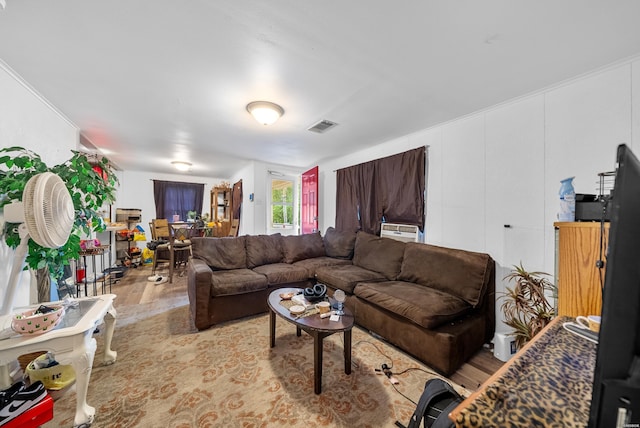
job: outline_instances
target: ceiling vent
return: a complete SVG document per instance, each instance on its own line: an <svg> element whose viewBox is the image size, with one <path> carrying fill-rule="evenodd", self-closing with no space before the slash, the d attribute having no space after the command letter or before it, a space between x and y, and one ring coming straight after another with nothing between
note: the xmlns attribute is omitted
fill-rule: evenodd
<svg viewBox="0 0 640 428"><path fill-rule="evenodd" d="M311 126L308 130L314 132L319 133L323 133L332 128L338 125L337 123L327 120L322 120Z"/></svg>

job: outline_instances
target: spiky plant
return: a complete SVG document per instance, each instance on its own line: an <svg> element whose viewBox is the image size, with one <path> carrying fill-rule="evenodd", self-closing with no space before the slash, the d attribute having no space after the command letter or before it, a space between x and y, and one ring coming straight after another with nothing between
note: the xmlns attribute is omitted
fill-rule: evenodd
<svg viewBox="0 0 640 428"><path fill-rule="evenodd" d="M515 337L516 346L520 348L546 326L555 317L555 308L548 302L547 295L551 292L555 297L556 287L546 278L549 274L542 272L528 272L523 266L521 261L520 266L514 265L512 271L503 279L516 283L513 288L508 287L501 297L502 301L501 309L505 317L505 323L514 330L511 335Z"/></svg>

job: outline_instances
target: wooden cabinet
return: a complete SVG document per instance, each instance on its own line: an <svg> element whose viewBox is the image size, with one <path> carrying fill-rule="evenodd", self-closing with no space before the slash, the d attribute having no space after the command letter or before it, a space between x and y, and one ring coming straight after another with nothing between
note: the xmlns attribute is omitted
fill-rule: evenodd
<svg viewBox="0 0 640 428"><path fill-rule="evenodd" d="M215 223L215 228L213 232L214 236L220 237L227 236L229 233L231 225L232 201L232 189L229 187L221 187L213 187L210 193L211 198L210 203L211 220Z"/></svg>
<svg viewBox="0 0 640 428"><path fill-rule="evenodd" d="M604 282L605 268L598 268L597 262L605 259L608 237L609 223L604 223L604 233L601 240L601 224L597 222L554 222L556 237L556 284L558 292L558 315L575 317L581 315L600 315L602 306L602 286Z"/></svg>

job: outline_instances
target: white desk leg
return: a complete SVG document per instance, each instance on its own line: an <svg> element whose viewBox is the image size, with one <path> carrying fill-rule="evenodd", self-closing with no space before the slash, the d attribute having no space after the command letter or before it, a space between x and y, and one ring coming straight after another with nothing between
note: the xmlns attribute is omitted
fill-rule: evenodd
<svg viewBox="0 0 640 428"><path fill-rule="evenodd" d="M104 344L105 348L103 362L106 365L112 364L116 361L117 355L116 351L111 350L111 343L114 331L117 314L116 310L112 306L107 312L104 319L105 325L105 342Z"/></svg>
<svg viewBox="0 0 640 428"><path fill-rule="evenodd" d="M87 404L86 399L93 361L97 347L96 340L92 338L93 329L86 333L81 348L74 350L71 362L76 375L76 395L77 393L76 414L74 420L74 427L88 424L90 425L93 421L95 413L95 409Z"/></svg>

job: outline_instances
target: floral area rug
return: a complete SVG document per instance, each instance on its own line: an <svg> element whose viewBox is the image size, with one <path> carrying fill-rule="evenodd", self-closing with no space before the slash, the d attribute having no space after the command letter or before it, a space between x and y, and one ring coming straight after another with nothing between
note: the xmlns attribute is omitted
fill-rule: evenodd
<svg viewBox="0 0 640 428"><path fill-rule="evenodd" d="M112 347L118 354L116 363L109 366L99 366L104 349L102 332L95 335L98 345L87 397L88 404L96 408L94 427L392 427L397 420L406 425L416 406L409 399L417 402L427 380L436 376L427 367L357 327L353 329L352 374L344 374L343 341L341 333L324 339L324 359L321 395L313 394L313 340L306 333L297 338L294 326L278 318L275 348L269 348L269 317L264 315L227 323L199 332L194 328L186 305L162 311L150 305L120 307ZM55 401L54 416L44 427L73 427L76 395L72 389ZM390 365L399 383L394 388L387 377L374 371L384 363ZM460 387L455 386L465 397L469 392Z"/></svg>

